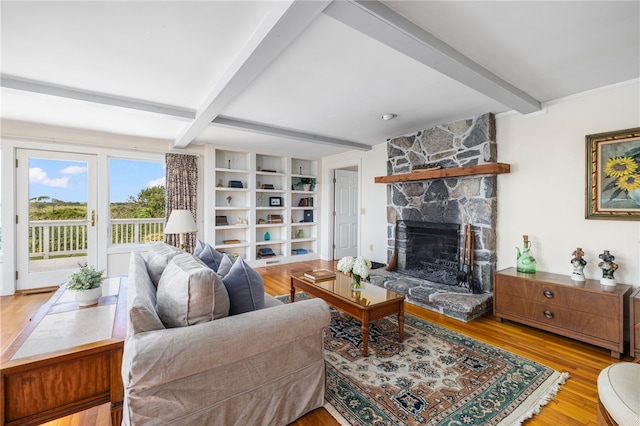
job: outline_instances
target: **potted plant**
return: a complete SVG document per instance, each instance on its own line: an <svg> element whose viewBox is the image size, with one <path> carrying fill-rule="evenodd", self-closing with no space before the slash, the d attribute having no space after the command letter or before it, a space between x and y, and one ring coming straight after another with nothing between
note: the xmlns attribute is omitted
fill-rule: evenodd
<svg viewBox="0 0 640 426"><path fill-rule="evenodd" d="M79 269L79 271L71 275L67 284L67 289L75 292L76 300L80 306L89 306L97 303L99 298L102 296L102 290L101 286L104 280L103 274L104 270L98 271L92 266L86 264Z"/></svg>
<svg viewBox="0 0 640 426"><path fill-rule="evenodd" d="M316 183L316 179L314 178L306 177L302 177L295 186L302 186L304 191L309 191L314 189Z"/></svg>

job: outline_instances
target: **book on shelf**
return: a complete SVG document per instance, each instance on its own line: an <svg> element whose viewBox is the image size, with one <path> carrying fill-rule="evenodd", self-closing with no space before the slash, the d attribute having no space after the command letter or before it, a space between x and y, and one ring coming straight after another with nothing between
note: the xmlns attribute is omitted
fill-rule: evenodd
<svg viewBox="0 0 640 426"><path fill-rule="evenodd" d="M304 273L304 277L308 279L316 281L334 279L336 276L335 272L324 269L318 269L314 270L308 271Z"/></svg>
<svg viewBox="0 0 640 426"><path fill-rule="evenodd" d="M241 240L239 239L225 239L224 241L223 239L223 244L237 244L241 243Z"/></svg>

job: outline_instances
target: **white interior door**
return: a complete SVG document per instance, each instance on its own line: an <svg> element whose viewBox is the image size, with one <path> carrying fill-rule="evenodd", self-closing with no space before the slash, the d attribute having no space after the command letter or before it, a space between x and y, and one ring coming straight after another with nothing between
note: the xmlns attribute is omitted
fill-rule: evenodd
<svg viewBox="0 0 640 426"><path fill-rule="evenodd" d="M58 285L68 280L69 275L78 270L82 264L96 265L97 255L97 221L96 210L97 198L96 157L92 155L22 149L17 151L17 241L16 245L17 271L17 291Z"/></svg>
<svg viewBox="0 0 640 426"><path fill-rule="evenodd" d="M357 256L358 250L358 181L358 175L357 171L345 170L335 170L335 198L334 202L335 206L334 247L334 259L339 259L346 256Z"/></svg>

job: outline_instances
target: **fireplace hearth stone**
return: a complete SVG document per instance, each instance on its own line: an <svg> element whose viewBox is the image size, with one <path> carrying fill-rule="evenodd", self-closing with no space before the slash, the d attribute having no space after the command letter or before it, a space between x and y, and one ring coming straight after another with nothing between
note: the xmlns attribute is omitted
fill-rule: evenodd
<svg viewBox="0 0 640 426"><path fill-rule="evenodd" d="M441 178L392 183L387 186L388 203L387 210L387 261L396 256L397 272L403 272L401 253L397 245L396 231L399 222L406 221L459 224L470 224L475 232L474 276L484 293L491 294L493 289L493 272L496 267L497 175L479 175ZM410 173L413 166L434 162L440 162L443 168L460 167L497 162L497 146L495 138L495 116L488 114L441 125L410 135L389 139L387 146L387 175ZM445 282L437 278L427 276L416 276L422 280ZM450 284L457 287L457 277ZM459 267L453 270L457 276ZM408 293L407 299L413 296Z"/></svg>
<svg viewBox="0 0 640 426"><path fill-rule="evenodd" d="M370 282L375 285L380 286L404 295L407 302L445 315L455 319L467 322L479 317L491 311L493 302L491 293L473 294L465 288L435 283L394 272L390 272L383 269L375 269L370 272Z"/></svg>

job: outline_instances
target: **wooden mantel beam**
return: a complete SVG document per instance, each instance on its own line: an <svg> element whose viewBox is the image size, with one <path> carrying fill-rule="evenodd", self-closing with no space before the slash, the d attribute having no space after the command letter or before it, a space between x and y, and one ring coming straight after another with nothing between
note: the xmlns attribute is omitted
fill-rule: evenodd
<svg viewBox="0 0 640 426"><path fill-rule="evenodd" d="M462 167L448 168L442 169L417 171L409 173L385 176L379 176L374 178L375 183L391 183L426 180L432 179L478 175L510 173L510 164L502 163L487 163L478 165Z"/></svg>

